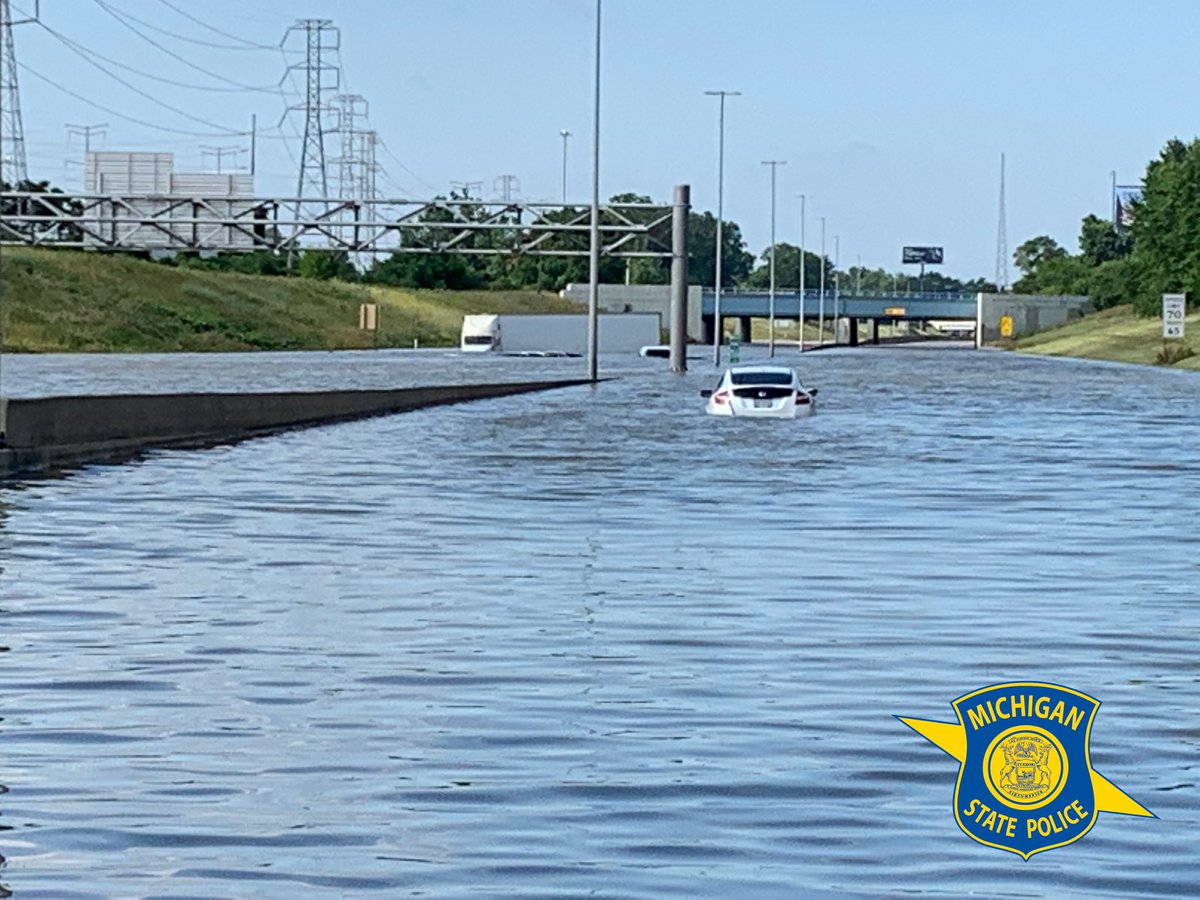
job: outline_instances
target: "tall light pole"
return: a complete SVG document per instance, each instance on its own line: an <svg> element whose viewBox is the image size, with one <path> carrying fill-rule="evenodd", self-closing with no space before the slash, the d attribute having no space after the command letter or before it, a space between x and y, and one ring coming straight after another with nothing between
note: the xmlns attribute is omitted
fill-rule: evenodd
<svg viewBox="0 0 1200 900"><path fill-rule="evenodd" d="M838 269L840 258L840 236L834 235L834 251L833 272L834 288L833 311L835 343L836 337L837 319L839 314L840 296L840 275Z"/></svg>
<svg viewBox="0 0 1200 900"><path fill-rule="evenodd" d="M798 340L799 352L804 353L805 299L805 241L806 213L805 209L807 194L800 194L799 198L801 202L800 229L800 255L799 290L800 295L799 304L799 335Z"/></svg>
<svg viewBox="0 0 1200 900"><path fill-rule="evenodd" d="M824 342L824 314L826 271L827 266L826 249L826 217L821 217L821 261L819 295L819 309L818 342L822 346Z"/></svg>
<svg viewBox="0 0 1200 900"><path fill-rule="evenodd" d="M599 134L600 118L601 28L601 0L596 0L595 13L595 62L593 120L592 198L590 224L588 333L588 359L587 363L588 379L593 383L598 380L598 300L600 256L599 209L599 180L600 146Z"/></svg>
<svg viewBox="0 0 1200 900"><path fill-rule="evenodd" d="M562 200L564 207L567 202L567 169L568 147L568 139L573 135L569 130L563 129L560 133L562 140Z"/></svg>
<svg viewBox="0 0 1200 900"><path fill-rule="evenodd" d="M861 254L857 255L856 276L856 282L855 291L856 295L861 296L861 279L862 271Z"/></svg>
<svg viewBox="0 0 1200 900"><path fill-rule="evenodd" d="M725 100L726 96L741 96L739 91L714 90L705 92L706 96L719 96L719 144L718 167L718 205L716 231L715 284L714 313L714 365L720 365L722 331L721 324L721 304L723 256L723 177L724 155L724 120Z"/></svg>
<svg viewBox="0 0 1200 900"><path fill-rule="evenodd" d="M771 167L771 195L770 256L769 267L770 275L768 322L768 345L770 358L775 355L775 310L776 276L776 179L777 167L787 163L783 160L768 160L761 164Z"/></svg>

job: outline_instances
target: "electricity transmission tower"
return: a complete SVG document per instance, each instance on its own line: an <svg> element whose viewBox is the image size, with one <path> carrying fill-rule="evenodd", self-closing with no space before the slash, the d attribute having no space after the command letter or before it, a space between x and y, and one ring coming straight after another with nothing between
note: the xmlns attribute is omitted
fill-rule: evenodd
<svg viewBox="0 0 1200 900"><path fill-rule="evenodd" d="M10 0L0 0L0 105L0 133L3 139L0 143L0 180L12 186L28 180L26 154L20 105L13 31L13 26L39 20L39 3L35 0L33 16L13 21Z"/></svg>
<svg viewBox="0 0 1200 900"><path fill-rule="evenodd" d="M341 141L341 154L337 160L339 165L338 196L344 199L361 198L364 178L362 172L364 161L361 155L362 143L360 136L366 131L356 128L356 119L366 120L368 113L368 101L360 94L339 94L337 98L338 104L338 130Z"/></svg>
<svg viewBox="0 0 1200 900"><path fill-rule="evenodd" d="M336 66L324 62L323 57L326 52L338 51L340 44L340 32L329 19L310 19L297 20L286 32L280 46L285 46L293 33L300 32L305 35L306 52L304 62L289 65L287 72L303 70L305 83L305 100L303 104L290 106L288 111L303 110L305 118L296 198L318 197L329 197L324 137L321 115L326 106L326 96L338 89L340 72Z"/></svg>
<svg viewBox="0 0 1200 900"><path fill-rule="evenodd" d="M503 174L494 179L493 190L498 192L505 203L511 202L514 190L520 191L519 181L515 175L509 174Z"/></svg>
<svg viewBox="0 0 1200 900"><path fill-rule="evenodd" d="M378 133L373 130L364 130L356 133L359 140L358 157L360 167L359 198L371 200L378 199L377 180L377 175L381 168L376 159L376 147L379 142Z"/></svg>
<svg viewBox="0 0 1200 900"><path fill-rule="evenodd" d="M999 211L996 259L996 271L995 278L997 289L1002 292L1008 290L1008 252L1006 228L1005 167L1005 154L1002 152L1000 160L1000 178Z"/></svg>

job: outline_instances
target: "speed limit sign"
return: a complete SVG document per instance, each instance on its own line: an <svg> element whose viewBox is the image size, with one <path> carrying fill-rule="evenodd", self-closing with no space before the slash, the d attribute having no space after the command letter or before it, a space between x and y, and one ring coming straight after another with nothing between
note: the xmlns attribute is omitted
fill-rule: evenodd
<svg viewBox="0 0 1200 900"><path fill-rule="evenodd" d="M1162 294L1162 309L1163 339L1180 339L1184 338L1186 294Z"/></svg>

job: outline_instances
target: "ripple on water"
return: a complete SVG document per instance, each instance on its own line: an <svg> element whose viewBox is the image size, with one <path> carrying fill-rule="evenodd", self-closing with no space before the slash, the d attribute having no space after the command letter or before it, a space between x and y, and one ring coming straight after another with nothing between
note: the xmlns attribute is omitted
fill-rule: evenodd
<svg viewBox="0 0 1200 900"><path fill-rule="evenodd" d="M1150 369L1069 364L1002 354L869 350L806 355L802 374L821 389L821 412L802 423L714 421L699 414L698 389L711 386L711 367L670 377L653 361L621 361L619 381L303 431L209 451L151 453L143 462L6 488L0 499L4 697L4 883L21 897L432 896L1182 896L1194 894L1198 728L1194 597L1200 470L1188 454L1200 437L1198 382ZM1064 682L1104 700L1091 737L1096 767L1161 816L1156 821L1106 815L1082 842L1023 862L967 840L952 821L955 762L896 722L894 714L949 720L952 698L987 683L1022 679ZM311 388L577 375L578 360L475 360L437 352L181 358L15 360L17 392L130 389L219 389L243 383ZM1139 401L1119 412L1104 401L1118 392Z"/></svg>

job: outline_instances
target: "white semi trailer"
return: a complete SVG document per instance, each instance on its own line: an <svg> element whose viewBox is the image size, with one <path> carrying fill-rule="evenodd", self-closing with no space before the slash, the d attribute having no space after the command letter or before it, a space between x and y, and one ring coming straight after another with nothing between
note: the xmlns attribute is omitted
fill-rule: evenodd
<svg viewBox="0 0 1200 900"><path fill-rule="evenodd" d="M580 314L488 314L464 316L460 347L465 352L542 353L582 355L587 351L587 316ZM661 319L658 313L619 313L599 315L597 341L599 352L638 352L642 346L659 344L661 340Z"/></svg>

